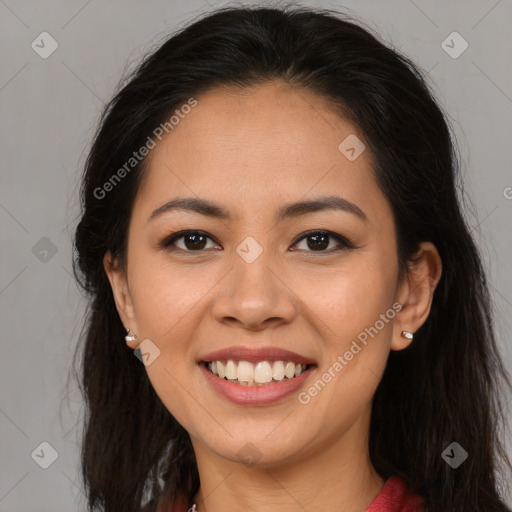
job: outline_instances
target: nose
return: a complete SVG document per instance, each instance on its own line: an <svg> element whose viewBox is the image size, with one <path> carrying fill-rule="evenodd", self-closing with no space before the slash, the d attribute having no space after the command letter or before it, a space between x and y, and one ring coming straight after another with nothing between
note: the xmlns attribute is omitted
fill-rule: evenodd
<svg viewBox="0 0 512 512"><path fill-rule="evenodd" d="M285 273L264 251L254 261L250 262L237 254L234 255L232 269L222 282L213 301L212 310L213 316L218 322L226 324L237 324L244 329L256 331L267 328L271 325L277 326L291 322L296 314L298 302Z"/></svg>

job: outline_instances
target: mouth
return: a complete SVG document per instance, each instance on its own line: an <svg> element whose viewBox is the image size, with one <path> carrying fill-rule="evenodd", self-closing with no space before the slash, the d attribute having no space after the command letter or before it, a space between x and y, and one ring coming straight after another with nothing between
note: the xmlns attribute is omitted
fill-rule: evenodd
<svg viewBox="0 0 512 512"><path fill-rule="evenodd" d="M312 379L318 367L318 362L307 355L298 353L278 346L265 346L255 347L238 345L224 348L200 356L196 362L210 388L214 390L218 395L238 405L245 406L266 406L279 403L289 398Z"/></svg>
<svg viewBox="0 0 512 512"><path fill-rule="evenodd" d="M313 378L318 364L304 361L300 363L284 360L276 360L252 361L229 359L217 359L210 361L199 361L197 365L212 390L218 395L239 406L268 406L280 403L294 395Z"/></svg>
<svg viewBox="0 0 512 512"><path fill-rule="evenodd" d="M227 359L228 360L200 361L198 364L202 366L212 374L226 381L243 386L253 386L262 387L275 385L292 380L317 367L316 363L296 363L292 361L282 360L271 361L267 360L251 362L251 361Z"/></svg>

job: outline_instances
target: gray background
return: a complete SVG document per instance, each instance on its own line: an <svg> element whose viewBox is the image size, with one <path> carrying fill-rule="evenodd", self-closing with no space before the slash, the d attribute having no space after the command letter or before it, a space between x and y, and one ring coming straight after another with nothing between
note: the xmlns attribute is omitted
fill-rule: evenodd
<svg viewBox="0 0 512 512"><path fill-rule="evenodd" d="M2 354L0 365L0 512L83 510L79 471L79 428L77 424L82 404L75 382L68 388L65 383L83 317L84 303L71 276L71 240L78 213L78 187L80 173L102 105L109 99L127 64L131 70L145 51L200 13L224 4L223 0L155 1L30 1L0 0L0 152L1 156L0 219L1 232L0 315ZM511 138L512 102L512 52L510 24L512 8L511 0L433 1L410 0L306 2L302 5L350 9L352 13L378 30L382 37L428 71L433 88L454 125L463 159L466 189L474 204L468 215L488 270L496 311L496 323L500 346L509 370L512 365L511 335L512 299L512 240L510 227L512 211ZM60 46L48 59L42 59L30 45L44 30L50 33ZM440 44L455 30L470 44L467 50L455 60L446 53ZM42 469L30 455L45 440L58 452L58 457L48 469ZM512 405L508 396L508 418Z"/></svg>

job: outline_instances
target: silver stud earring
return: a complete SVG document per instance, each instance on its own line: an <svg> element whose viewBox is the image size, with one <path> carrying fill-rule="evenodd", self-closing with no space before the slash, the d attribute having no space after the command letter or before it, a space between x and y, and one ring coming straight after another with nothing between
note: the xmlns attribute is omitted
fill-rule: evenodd
<svg viewBox="0 0 512 512"><path fill-rule="evenodd" d="M402 336L408 339L412 340L413 338L413 334L410 332L406 331L402 331Z"/></svg>
<svg viewBox="0 0 512 512"><path fill-rule="evenodd" d="M127 330L126 328L127 334L125 337L126 342L128 343L137 339L137 336L135 335L130 335L130 329L128 328Z"/></svg>

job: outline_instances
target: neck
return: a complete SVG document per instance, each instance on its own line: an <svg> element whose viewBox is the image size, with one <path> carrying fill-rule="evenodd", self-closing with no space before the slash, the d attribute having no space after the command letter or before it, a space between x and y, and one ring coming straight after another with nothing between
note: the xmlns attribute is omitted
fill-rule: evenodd
<svg viewBox="0 0 512 512"><path fill-rule="evenodd" d="M299 507L305 510L318 510L320 502L322 510L341 510L345 512L359 512L366 509L379 493L384 484L384 479L374 470L367 452L367 438L360 435L362 425L358 422L364 422L365 418L361 417L340 437L324 441L324 446L317 446L312 443L306 448L295 453L285 461L281 460L272 462L271 458L264 464L259 463L249 466L214 454L196 439L192 439L199 471L201 486L194 500L198 512L209 512L221 510L242 510L249 512L264 510L271 512L296 512Z"/></svg>

